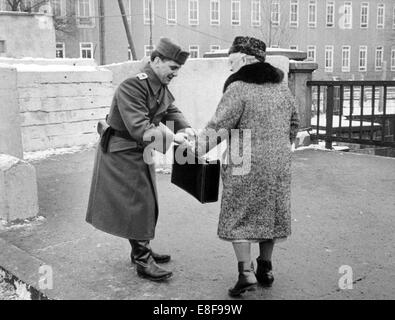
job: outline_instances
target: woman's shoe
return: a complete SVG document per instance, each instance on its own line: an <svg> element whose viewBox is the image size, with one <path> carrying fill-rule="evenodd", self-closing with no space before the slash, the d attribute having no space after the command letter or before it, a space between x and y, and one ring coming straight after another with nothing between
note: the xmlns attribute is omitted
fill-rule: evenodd
<svg viewBox="0 0 395 320"><path fill-rule="evenodd" d="M236 284L233 288L229 289L229 292L228 292L231 297L237 297L239 296L246 291L252 291L256 289L257 280L253 271L253 264L251 263L242 262L238 262L238 269L239 273L238 280Z"/></svg>
<svg viewBox="0 0 395 320"><path fill-rule="evenodd" d="M258 257L256 261L257 261L257 265L256 278L258 281L260 285L267 287L271 287L274 280L274 278L272 270L272 265L271 261L265 260L264 260L260 257Z"/></svg>

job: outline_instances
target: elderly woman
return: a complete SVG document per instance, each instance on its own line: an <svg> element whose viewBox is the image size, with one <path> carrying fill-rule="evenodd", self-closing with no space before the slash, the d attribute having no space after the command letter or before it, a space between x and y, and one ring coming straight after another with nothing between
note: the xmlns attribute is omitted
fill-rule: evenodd
<svg viewBox="0 0 395 320"><path fill-rule="evenodd" d="M283 79L284 75L282 71L265 62L266 46L264 42L251 37L236 37L229 51L229 61L233 74L226 80L223 91L223 96L214 115L205 128L196 138L196 152L203 154L216 144L217 140L212 133L225 129L228 133L233 132L228 142L228 163L222 166L223 193L218 228L218 235L221 239L232 242L238 263L239 276L236 285L228 291L231 296L238 296L247 290L253 290L258 282L264 286L272 286L273 279L271 258L275 241L289 236L291 232L290 198L291 174L291 146L296 136L298 125L298 116L294 98ZM257 259L256 274L251 257L251 242L259 242L260 255ZM242 165L233 161L237 152L244 155ZM235 144L239 137L242 141ZM212 142L208 147L207 141Z"/></svg>

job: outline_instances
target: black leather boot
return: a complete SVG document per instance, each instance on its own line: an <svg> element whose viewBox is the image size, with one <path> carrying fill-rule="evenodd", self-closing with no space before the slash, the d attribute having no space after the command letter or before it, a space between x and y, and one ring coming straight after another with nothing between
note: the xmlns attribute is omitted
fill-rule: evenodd
<svg viewBox="0 0 395 320"><path fill-rule="evenodd" d="M150 247L151 253L151 254L155 262L160 264L162 263L166 263L170 261L171 257L170 255L165 254L161 254L155 253ZM135 262L134 256L133 254L133 250L132 239L129 239L129 241L132 247L131 257L131 261L133 265Z"/></svg>
<svg viewBox="0 0 395 320"><path fill-rule="evenodd" d="M249 262L238 262L238 269L239 273L238 280L236 284L233 288L229 289L229 295L232 297L237 297L239 296L246 291L251 291L256 289L257 280L253 271L253 264Z"/></svg>
<svg viewBox="0 0 395 320"><path fill-rule="evenodd" d="M258 257L256 261L257 261L257 266L256 277L259 283L263 286L267 287L271 287L274 280L272 269L272 265L271 261L265 260L260 257Z"/></svg>
<svg viewBox="0 0 395 320"><path fill-rule="evenodd" d="M130 240L133 250L133 260L135 261L137 274L141 277L148 279L152 281L162 281L167 279L172 276L172 272L164 269L158 266L154 260L152 256L151 250L149 245L149 241L145 240L142 241L138 240Z"/></svg>

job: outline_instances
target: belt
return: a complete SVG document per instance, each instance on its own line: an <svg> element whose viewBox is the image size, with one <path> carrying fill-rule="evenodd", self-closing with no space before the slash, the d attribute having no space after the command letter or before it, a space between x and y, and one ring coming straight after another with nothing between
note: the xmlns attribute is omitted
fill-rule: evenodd
<svg viewBox="0 0 395 320"><path fill-rule="evenodd" d="M115 129L111 127L111 131L112 131L111 135L118 137L119 137L132 141L136 143L138 149L144 149L143 145L132 138L128 131L120 131Z"/></svg>
<svg viewBox="0 0 395 320"><path fill-rule="evenodd" d="M135 141L131 136L128 131L119 131L113 128L111 128L112 130L112 135L117 136L115 137L120 137L125 139Z"/></svg>

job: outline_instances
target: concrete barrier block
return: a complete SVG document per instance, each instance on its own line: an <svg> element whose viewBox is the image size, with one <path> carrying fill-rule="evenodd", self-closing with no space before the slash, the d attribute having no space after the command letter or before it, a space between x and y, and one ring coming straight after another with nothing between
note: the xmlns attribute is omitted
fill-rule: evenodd
<svg viewBox="0 0 395 320"><path fill-rule="evenodd" d="M50 97L69 97L92 96L112 96L114 92L113 87L111 83L84 83L54 84L43 84L36 88L18 88L19 98L23 99L28 98L40 98L42 99Z"/></svg>
<svg viewBox="0 0 395 320"><path fill-rule="evenodd" d="M50 149L62 148L78 146L84 146L93 144L98 142L99 136L96 131L91 133L80 133L72 135L55 136L47 137L48 136L33 137L29 135L25 135L23 140L24 144L24 152L31 152Z"/></svg>
<svg viewBox="0 0 395 320"><path fill-rule="evenodd" d="M77 122L89 120L97 120L104 119L109 112L109 107L103 107L103 108L72 110L61 111L55 112L45 112L41 111L29 112L25 112L21 113L22 127L37 125L57 124L64 123Z"/></svg>
<svg viewBox="0 0 395 320"><path fill-rule="evenodd" d="M46 137L69 135L73 135L79 133L85 134L95 132L96 130L97 120L89 120L85 121L66 123L52 124L26 127L22 127L22 137L28 136L35 137L48 136Z"/></svg>
<svg viewBox="0 0 395 320"><path fill-rule="evenodd" d="M98 95L75 97L56 97L44 98L42 99L38 97L35 98L27 97L19 99L20 110L21 112L36 111L51 112L72 110L85 109L93 109L103 107L108 107L111 105L113 94L105 96L96 96Z"/></svg>
<svg viewBox="0 0 395 320"><path fill-rule="evenodd" d="M19 113L20 111L18 102L17 87L17 73L15 68L6 67L0 64L0 153L13 155L19 158L23 158L23 151L20 126L20 117Z"/></svg>
<svg viewBox="0 0 395 320"><path fill-rule="evenodd" d="M68 83L66 84L75 83L112 83L112 72L103 70L99 70L95 71L55 71L51 72L29 71L25 71L19 72L18 77L18 88L26 88L37 87L42 84L46 84L51 83L51 84Z"/></svg>
<svg viewBox="0 0 395 320"><path fill-rule="evenodd" d="M34 167L28 163L15 157L3 154L0 154L0 218L6 220L7 222L22 219L36 217L39 211L37 191L36 172Z"/></svg>

